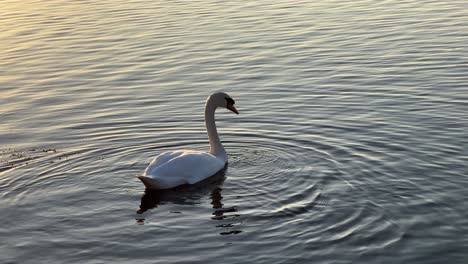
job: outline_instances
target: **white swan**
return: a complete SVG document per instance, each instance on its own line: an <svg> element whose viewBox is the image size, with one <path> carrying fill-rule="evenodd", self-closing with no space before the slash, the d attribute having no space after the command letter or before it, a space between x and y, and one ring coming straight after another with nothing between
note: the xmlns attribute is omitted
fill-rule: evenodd
<svg viewBox="0 0 468 264"><path fill-rule="evenodd" d="M217 92L208 97L205 107L205 121L210 147L209 152L205 152L186 150L175 151L162 153L150 163L144 172L143 176L138 177L148 189L168 189L185 184L193 184L214 175L219 171L225 167L227 160L227 155L225 150L219 139L215 123L215 111L217 107L224 107L237 114L239 113L234 106L234 101L227 93Z"/></svg>

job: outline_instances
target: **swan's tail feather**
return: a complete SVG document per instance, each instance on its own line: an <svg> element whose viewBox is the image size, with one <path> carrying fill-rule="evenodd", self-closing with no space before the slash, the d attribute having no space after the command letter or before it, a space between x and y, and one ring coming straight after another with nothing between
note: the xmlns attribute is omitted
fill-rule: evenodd
<svg viewBox="0 0 468 264"><path fill-rule="evenodd" d="M138 176L138 179L140 179L147 189L164 189L158 182L157 180L146 176Z"/></svg>

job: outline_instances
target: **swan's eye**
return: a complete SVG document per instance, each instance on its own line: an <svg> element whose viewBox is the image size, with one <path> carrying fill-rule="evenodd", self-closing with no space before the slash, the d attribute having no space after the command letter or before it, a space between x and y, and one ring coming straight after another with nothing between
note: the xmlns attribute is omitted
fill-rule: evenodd
<svg viewBox="0 0 468 264"><path fill-rule="evenodd" d="M231 98L225 98L227 102L227 105L234 105L235 103L235 101Z"/></svg>

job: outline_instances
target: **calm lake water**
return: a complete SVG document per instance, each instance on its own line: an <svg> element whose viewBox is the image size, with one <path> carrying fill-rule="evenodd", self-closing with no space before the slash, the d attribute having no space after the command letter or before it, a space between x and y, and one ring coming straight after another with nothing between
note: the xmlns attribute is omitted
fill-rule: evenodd
<svg viewBox="0 0 468 264"><path fill-rule="evenodd" d="M468 263L468 1L400 1L394 0L326 1L114 1L6 1L1 1L0 20L0 263L431 263ZM200 184L162 192L146 192L138 178L152 158L164 151L180 149L206 150L208 145L203 116L205 98L216 90L229 93L235 100L240 116L219 108L216 123L229 156L228 170Z"/></svg>

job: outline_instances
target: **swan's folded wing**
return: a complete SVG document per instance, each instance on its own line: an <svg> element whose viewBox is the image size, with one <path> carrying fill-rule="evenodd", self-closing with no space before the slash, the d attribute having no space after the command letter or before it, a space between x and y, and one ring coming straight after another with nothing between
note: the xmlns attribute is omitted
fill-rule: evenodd
<svg viewBox="0 0 468 264"><path fill-rule="evenodd" d="M171 152L166 152L162 153L151 161L151 162L146 169L144 173L145 175L148 174L148 175L153 174L155 169L160 166L172 159L184 154L184 151L169 151Z"/></svg>
<svg viewBox="0 0 468 264"><path fill-rule="evenodd" d="M171 159L165 163L153 170L152 171L151 175L160 179L168 177L183 178L190 184L195 183L215 174L225 166L224 162L211 154L202 152L184 152L184 154Z"/></svg>

